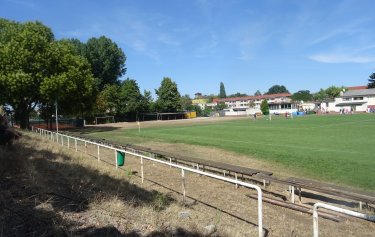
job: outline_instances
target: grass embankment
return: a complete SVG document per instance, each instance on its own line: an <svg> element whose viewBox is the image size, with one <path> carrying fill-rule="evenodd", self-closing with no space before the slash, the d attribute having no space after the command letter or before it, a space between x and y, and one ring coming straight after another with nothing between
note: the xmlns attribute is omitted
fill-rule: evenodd
<svg viewBox="0 0 375 237"><path fill-rule="evenodd" d="M186 126L165 126L143 129L139 134L138 129L125 130L121 129L111 131L91 133L92 136L125 143L138 143L148 141L157 141L192 144L206 146L211 146L248 155L252 157L266 161L293 171L294 174L299 174L304 177L317 179L343 185L348 185L358 188L375 191L375 116L371 114L360 114L341 116L337 115L327 116L309 116L290 119L277 118L270 121L264 119L221 122L213 124L198 124Z"/></svg>
<svg viewBox="0 0 375 237"><path fill-rule="evenodd" d="M177 216L176 212L180 209L180 205L171 198L157 191L145 189L133 184L129 175L101 162L92 159L88 156L81 153L75 153L34 135L26 133L10 150L0 146L0 236L101 236L178 236L177 232L182 236L203 236L191 228L186 229L176 221L177 225L172 224L170 215Z"/></svg>

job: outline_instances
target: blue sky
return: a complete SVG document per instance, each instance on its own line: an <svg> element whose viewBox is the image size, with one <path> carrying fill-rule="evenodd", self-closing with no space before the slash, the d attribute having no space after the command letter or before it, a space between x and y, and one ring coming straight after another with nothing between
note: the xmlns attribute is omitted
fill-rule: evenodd
<svg viewBox="0 0 375 237"><path fill-rule="evenodd" d="M258 0L108 0L104 1L76 0L53 1L47 0L0 0L0 17L22 22L38 20L51 27L57 39L66 38L77 38L84 42L91 37L107 36L117 43L127 55L126 66L128 70L124 78L129 77L136 80L141 88L153 91L158 88L163 77L168 76L177 83L181 94L189 94L193 97L196 92L207 94L218 94L220 81L224 83L227 94L238 92L252 94L257 90L264 92L274 84L284 85L292 92L304 89L314 92L332 85L341 86L365 85L369 75L375 71L375 13L375 1L369 0L338 1L334 0L270 0L264 1Z"/></svg>

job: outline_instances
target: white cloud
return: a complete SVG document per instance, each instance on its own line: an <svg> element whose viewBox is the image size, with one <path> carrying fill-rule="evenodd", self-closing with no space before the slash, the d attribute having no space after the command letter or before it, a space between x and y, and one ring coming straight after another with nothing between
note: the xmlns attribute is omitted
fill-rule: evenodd
<svg viewBox="0 0 375 237"><path fill-rule="evenodd" d="M368 63L375 62L375 57L363 56L358 56L339 54L318 54L314 55L308 56L308 58L314 61L320 62L323 63Z"/></svg>

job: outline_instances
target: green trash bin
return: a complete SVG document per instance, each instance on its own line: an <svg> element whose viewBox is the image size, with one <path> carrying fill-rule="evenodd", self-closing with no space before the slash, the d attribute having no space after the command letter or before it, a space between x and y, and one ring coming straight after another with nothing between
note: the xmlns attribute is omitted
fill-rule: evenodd
<svg viewBox="0 0 375 237"><path fill-rule="evenodd" d="M117 151L117 164L118 166L122 166L124 165L125 157L125 153L120 151Z"/></svg>

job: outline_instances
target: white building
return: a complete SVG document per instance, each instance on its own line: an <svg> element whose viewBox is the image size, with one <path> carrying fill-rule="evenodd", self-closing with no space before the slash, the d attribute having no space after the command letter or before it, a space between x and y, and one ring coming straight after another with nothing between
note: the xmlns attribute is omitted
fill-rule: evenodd
<svg viewBox="0 0 375 237"><path fill-rule="evenodd" d="M341 110L353 112L364 112L368 111L375 106L375 88L370 89L350 90L344 93L338 98L335 99L336 105L336 112L339 112Z"/></svg>
<svg viewBox="0 0 375 237"><path fill-rule="evenodd" d="M268 106L269 104L269 109L271 114L282 114L287 112L290 113L298 111L298 104L292 102L291 98L291 94L287 93L282 93L280 94L276 94L253 96L240 97L232 98L216 99L212 102L219 103L223 102L227 105L227 109L225 109L225 115L230 116L240 116L251 115L255 113L261 113L260 106L263 100L267 100Z"/></svg>

